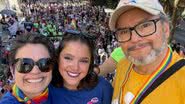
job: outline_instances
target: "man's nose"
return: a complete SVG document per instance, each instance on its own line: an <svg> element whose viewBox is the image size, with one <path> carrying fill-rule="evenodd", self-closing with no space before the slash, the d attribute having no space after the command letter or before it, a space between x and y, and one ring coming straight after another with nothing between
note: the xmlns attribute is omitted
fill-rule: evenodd
<svg viewBox="0 0 185 104"><path fill-rule="evenodd" d="M132 30L131 33L131 40L132 42L136 42L142 40L142 36L141 38L138 33L134 30Z"/></svg>

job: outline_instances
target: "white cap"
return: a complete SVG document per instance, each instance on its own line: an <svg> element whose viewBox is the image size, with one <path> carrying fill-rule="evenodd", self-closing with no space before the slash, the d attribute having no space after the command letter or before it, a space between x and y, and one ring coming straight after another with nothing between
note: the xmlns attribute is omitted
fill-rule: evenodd
<svg viewBox="0 0 185 104"><path fill-rule="evenodd" d="M127 11L132 8L137 8L142 9L142 10L147 12L153 15L160 15L158 14L163 13L165 15L163 8L159 2L158 0L120 0L120 1L117 6L115 10L113 12L110 18L109 22L109 26L112 31L116 30L115 29L115 27L117 20L121 14Z"/></svg>

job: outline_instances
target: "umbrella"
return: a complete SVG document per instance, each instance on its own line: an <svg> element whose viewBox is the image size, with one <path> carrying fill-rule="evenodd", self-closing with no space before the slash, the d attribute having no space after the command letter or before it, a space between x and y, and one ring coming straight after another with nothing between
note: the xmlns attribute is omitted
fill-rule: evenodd
<svg viewBox="0 0 185 104"><path fill-rule="evenodd" d="M10 15L16 15L16 12L12 10L6 9L2 9L4 10L0 11L0 14L5 15L3 14Z"/></svg>

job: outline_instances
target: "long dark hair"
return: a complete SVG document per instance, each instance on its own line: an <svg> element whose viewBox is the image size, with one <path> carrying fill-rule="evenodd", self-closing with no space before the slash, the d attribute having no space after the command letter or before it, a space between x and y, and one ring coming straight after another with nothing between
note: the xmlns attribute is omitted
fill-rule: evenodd
<svg viewBox="0 0 185 104"><path fill-rule="evenodd" d="M86 89L92 88L96 86L98 82L98 75L93 71L94 65L94 56L95 48L93 40L86 34L80 33L82 32L78 32L72 31L74 32L67 32L63 35L63 39L60 42L60 43L59 47L57 51L57 55L58 59L61 52L64 48L66 45L67 44L72 41L80 41L82 43L87 45L89 49L91 57L90 64L89 68L88 73L80 82L77 88L78 89L88 88ZM60 73L58 68L58 64L56 65L55 66L56 70L53 71L53 78L51 83L56 87L59 87L63 86L63 79ZM59 59L58 60L59 62Z"/></svg>

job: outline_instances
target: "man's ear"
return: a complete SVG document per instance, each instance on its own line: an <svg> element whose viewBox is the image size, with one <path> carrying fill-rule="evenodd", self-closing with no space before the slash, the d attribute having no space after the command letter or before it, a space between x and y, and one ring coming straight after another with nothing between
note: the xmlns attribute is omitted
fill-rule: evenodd
<svg viewBox="0 0 185 104"><path fill-rule="evenodd" d="M163 26L163 31L166 36L166 38L169 38L170 34L170 27L169 22L164 21L162 24Z"/></svg>

